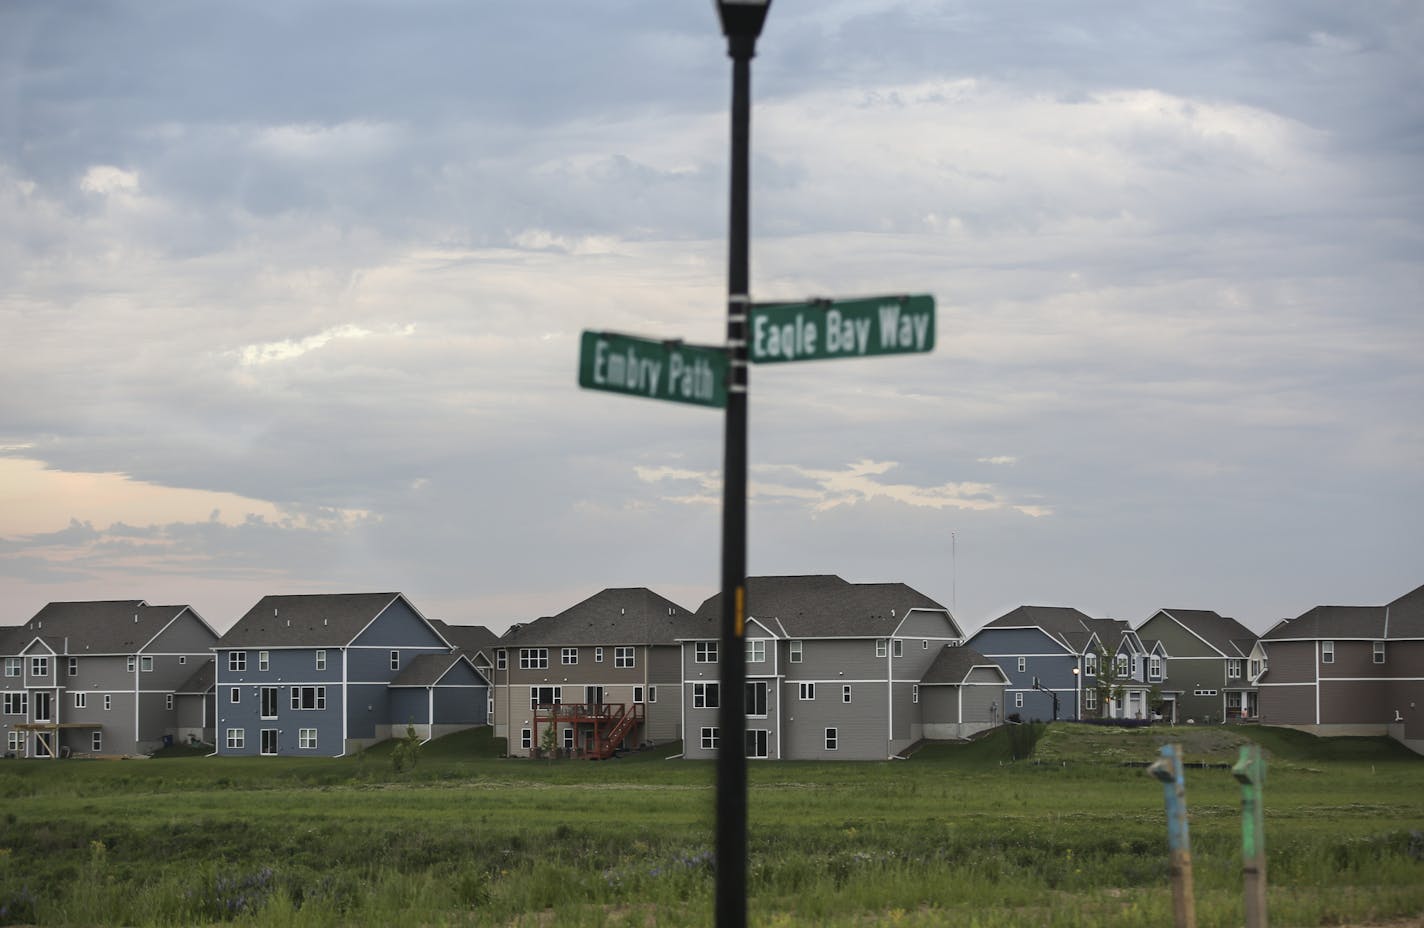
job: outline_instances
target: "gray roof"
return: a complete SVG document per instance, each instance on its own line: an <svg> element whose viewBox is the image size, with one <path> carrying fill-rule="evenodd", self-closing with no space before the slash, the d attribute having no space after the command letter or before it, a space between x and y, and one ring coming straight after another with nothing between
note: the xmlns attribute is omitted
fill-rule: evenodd
<svg viewBox="0 0 1424 928"><path fill-rule="evenodd" d="M341 647L350 644L368 624L396 600L405 598L397 592L379 593L284 595L263 596L218 642L218 648L269 647Z"/></svg>
<svg viewBox="0 0 1424 928"><path fill-rule="evenodd" d="M615 588L603 590L557 614L512 628L498 641L505 647L600 645L673 644L677 638L684 636L692 617L688 610L646 588Z"/></svg>
<svg viewBox="0 0 1424 928"><path fill-rule="evenodd" d="M457 625L434 618L431 623L446 641L458 649L472 656L482 650L489 654L500 644L500 637L485 626Z"/></svg>
<svg viewBox="0 0 1424 928"><path fill-rule="evenodd" d="M202 665L182 684L173 691L177 694L203 694L213 689L215 682L215 658L209 657L203 661Z"/></svg>
<svg viewBox="0 0 1424 928"><path fill-rule="evenodd" d="M1095 620L1073 607L1052 607L1023 605L986 624L983 628L1038 627L1076 654L1084 654L1094 637L1092 622L1114 620ZM1112 644L1102 646L1116 648L1117 643L1115 639Z"/></svg>
<svg viewBox="0 0 1424 928"><path fill-rule="evenodd" d="M1133 632L1129 622L1122 620L1103 618L1087 618L1080 620L1085 627L1092 631L1106 653L1116 654L1123 644L1124 639L1131 639Z"/></svg>
<svg viewBox="0 0 1424 928"><path fill-rule="evenodd" d="M921 682L925 685L956 685L964 682L975 667L988 667L994 669L1007 683L1007 678L1000 665L970 647L945 645L925 673Z"/></svg>
<svg viewBox="0 0 1424 928"><path fill-rule="evenodd" d="M1388 637L1392 639L1413 638L1424 638L1424 585L1394 600L1388 606Z"/></svg>
<svg viewBox="0 0 1424 928"><path fill-rule="evenodd" d="M422 654L407 663L389 685L393 687L426 687L435 685L457 662L464 661L470 663L467 656L457 653Z"/></svg>
<svg viewBox="0 0 1424 928"><path fill-rule="evenodd" d="M92 654L135 654L187 609L206 627L200 616L187 605L169 605L151 606L141 600L119 600L115 601L50 602L23 625L11 627L5 631L0 647L7 654L16 654L36 638L43 638L56 653L73 655Z"/></svg>
<svg viewBox="0 0 1424 928"><path fill-rule="evenodd" d="M1222 616L1213 610L1174 609L1159 610L1205 641L1228 658L1247 658L1257 637L1234 618Z"/></svg>
<svg viewBox="0 0 1424 928"><path fill-rule="evenodd" d="M949 613L945 607L903 583L851 583L835 575L748 577L746 589L746 615L761 622L777 634L793 638L842 637L882 638L891 636L911 609L924 609ZM696 625L685 637L717 637L719 633L722 597L718 592L704 602L696 613Z"/></svg>
<svg viewBox="0 0 1424 928"><path fill-rule="evenodd" d="M1294 619L1283 620L1262 636L1264 640L1359 638L1383 639L1387 608L1382 606L1316 606Z"/></svg>

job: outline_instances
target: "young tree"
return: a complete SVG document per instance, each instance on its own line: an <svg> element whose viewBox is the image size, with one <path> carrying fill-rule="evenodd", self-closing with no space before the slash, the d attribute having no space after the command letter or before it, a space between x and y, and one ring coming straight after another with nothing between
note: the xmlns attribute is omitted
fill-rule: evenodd
<svg viewBox="0 0 1424 928"><path fill-rule="evenodd" d="M1117 661L1110 655L1104 655L1098 664L1095 686L1100 717L1107 718L1109 714L1109 701L1121 702L1125 689L1124 679L1119 674Z"/></svg>
<svg viewBox="0 0 1424 928"><path fill-rule="evenodd" d="M548 760L552 760L555 755L557 740L557 727L552 723L541 733L539 746L543 756Z"/></svg>

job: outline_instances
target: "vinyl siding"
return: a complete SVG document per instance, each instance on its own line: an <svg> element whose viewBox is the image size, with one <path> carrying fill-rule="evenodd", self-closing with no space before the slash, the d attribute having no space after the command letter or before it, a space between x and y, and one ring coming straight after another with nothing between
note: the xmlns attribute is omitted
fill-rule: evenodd
<svg viewBox="0 0 1424 928"><path fill-rule="evenodd" d="M428 624L424 621L401 599L397 598L365 629L351 643L353 647L402 648L422 649L448 652L448 648Z"/></svg>
<svg viewBox="0 0 1424 928"><path fill-rule="evenodd" d="M190 611L185 611L179 618L175 620L151 642L145 647L142 653L155 654L207 654L217 643L218 637L209 629Z"/></svg>
<svg viewBox="0 0 1424 928"><path fill-rule="evenodd" d="M1268 673L1266 682L1270 684L1295 683L1314 683L1316 678L1317 658L1316 643L1311 641L1269 641L1266 646Z"/></svg>
<svg viewBox="0 0 1424 928"><path fill-rule="evenodd" d="M886 684L882 683L853 684L853 701L849 705L842 702L841 683L818 684L815 701L798 700L799 683L784 686L786 714L784 758L799 760L822 759L857 760L884 760L888 755L889 747L886 737ZM837 728L838 748L834 751L825 751L825 729L829 727ZM749 727L766 727L756 724L749 719ZM695 737L696 728L688 727Z"/></svg>

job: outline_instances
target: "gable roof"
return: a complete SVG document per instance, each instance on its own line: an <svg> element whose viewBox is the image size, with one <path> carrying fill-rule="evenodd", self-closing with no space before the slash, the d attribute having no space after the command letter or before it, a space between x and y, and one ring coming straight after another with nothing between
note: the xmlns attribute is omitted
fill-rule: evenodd
<svg viewBox="0 0 1424 928"><path fill-rule="evenodd" d="M1073 607L1054 607L1023 605L986 624L980 629L1030 627L1039 629L1075 654L1084 654L1095 639L1092 623L1099 621L1114 622L1114 620L1095 620ZM1116 649L1117 641L1115 637L1111 646Z"/></svg>
<svg viewBox="0 0 1424 928"><path fill-rule="evenodd" d="M186 611L216 638L216 634L197 612L186 605L150 605L141 600L118 600L114 601L50 602L23 625L9 628L0 644L6 654L14 654L37 638L43 638L56 653L72 655L95 654L136 654Z"/></svg>
<svg viewBox="0 0 1424 928"><path fill-rule="evenodd" d="M1177 609L1160 609L1158 614L1164 614L1195 635L1223 656L1230 658L1247 658L1257 637L1234 618L1222 616L1215 611L1207 610Z"/></svg>
<svg viewBox="0 0 1424 928"><path fill-rule="evenodd" d="M481 651L489 653L500 644L500 637L485 626L479 625L455 625L436 618L429 621L447 642L456 648L472 656Z"/></svg>
<svg viewBox="0 0 1424 928"><path fill-rule="evenodd" d="M974 668L992 668L1006 685L1010 680L998 664L972 648L961 646L945 645L925 673L921 681L922 685L958 685L964 683Z"/></svg>
<svg viewBox="0 0 1424 928"><path fill-rule="evenodd" d="M263 596L217 643L217 648L272 647L342 647L350 644L372 621L397 600L401 600L419 617L419 612L398 592L379 593L282 595Z"/></svg>
<svg viewBox="0 0 1424 928"><path fill-rule="evenodd" d="M599 645L670 645L683 635L691 619L689 611L645 587L605 589L553 616L542 617L532 622L512 628L499 641L505 647Z"/></svg>
<svg viewBox="0 0 1424 928"><path fill-rule="evenodd" d="M446 653L444 654L422 654L409 661L388 686L395 687L428 687L436 685L458 662L465 661L482 680L478 670L466 655L461 653Z"/></svg>
<svg viewBox="0 0 1424 928"><path fill-rule="evenodd" d="M1294 619L1284 619L1262 636L1267 640L1330 639L1367 638L1380 639L1384 637L1387 606L1316 606Z"/></svg>
<svg viewBox="0 0 1424 928"><path fill-rule="evenodd" d="M1424 638L1424 586L1421 586L1391 602L1387 607L1387 620L1386 635L1392 639L1411 639Z"/></svg>
<svg viewBox="0 0 1424 928"><path fill-rule="evenodd" d="M190 677L174 690L175 694L203 694L213 689L215 682L215 658L209 657L202 664Z"/></svg>
<svg viewBox="0 0 1424 928"><path fill-rule="evenodd" d="M790 575L746 578L746 616L757 620L774 633L790 638L848 637L887 638L893 635L911 610L918 609L942 612L957 634L962 634L945 607L903 583L851 583L836 575ZM722 598L720 592L706 599L695 614L696 623L685 637L716 637L720 628Z"/></svg>

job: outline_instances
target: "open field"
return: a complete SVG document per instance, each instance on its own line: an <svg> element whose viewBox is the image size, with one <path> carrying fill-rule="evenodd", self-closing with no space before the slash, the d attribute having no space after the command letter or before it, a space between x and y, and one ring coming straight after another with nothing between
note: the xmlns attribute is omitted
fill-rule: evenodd
<svg viewBox="0 0 1424 928"><path fill-rule="evenodd" d="M668 748L602 763L505 760L487 734L465 734L427 745L415 769L396 773L387 748L340 760L166 758L124 761L6 762L0 765L0 924L529 925L711 925L713 764L666 760ZM1316 739L1283 730L1206 727L1125 731L1059 723L1042 734L1033 760L1017 760L1004 732L969 745L933 745L905 763L754 764L751 769L751 922L760 925L1135 926L1171 923L1161 785L1130 764L1150 761L1163 740L1181 741L1188 761L1230 763L1243 736L1258 739L1272 756L1265 798L1273 925L1365 924L1424 914L1424 760L1383 739ZM1225 769L1187 771L1199 925L1241 925L1238 787Z"/></svg>

